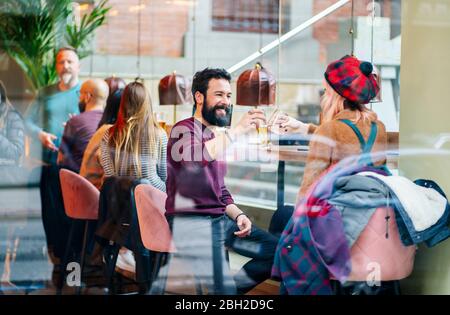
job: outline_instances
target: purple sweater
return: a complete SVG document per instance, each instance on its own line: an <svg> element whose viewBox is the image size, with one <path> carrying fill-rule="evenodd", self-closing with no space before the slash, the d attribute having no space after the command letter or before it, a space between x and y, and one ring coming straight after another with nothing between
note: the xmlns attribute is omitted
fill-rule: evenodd
<svg viewBox="0 0 450 315"><path fill-rule="evenodd" d="M205 142L214 138L214 134L204 125L200 122L192 117L190 117L175 124L171 131L170 137L168 143L167 165L168 171L166 183L167 190L166 211L167 216L179 213L193 213L209 215L223 214L227 205L234 203L232 198L224 183L224 179L226 172L226 164L222 161L212 160L205 147Z"/></svg>
<svg viewBox="0 0 450 315"><path fill-rule="evenodd" d="M59 149L64 156L64 159L59 164L76 172L79 173L83 157L84 152L90 140L96 131L100 120L103 114L103 110L92 110L90 111L86 111L71 118L66 124L62 138L61 144Z"/></svg>

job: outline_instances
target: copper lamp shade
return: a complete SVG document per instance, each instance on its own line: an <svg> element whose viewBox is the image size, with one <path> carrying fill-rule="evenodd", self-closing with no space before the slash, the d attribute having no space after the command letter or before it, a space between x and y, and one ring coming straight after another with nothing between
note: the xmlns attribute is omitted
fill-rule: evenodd
<svg viewBox="0 0 450 315"><path fill-rule="evenodd" d="M160 80L158 88L159 94L160 105L179 105L193 102L190 89L191 85L190 80L183 76L178 74L174 71L173 73L164 77Z"/></svg>
<svg viewBox="0 0 450 315"><path fill-rule="evenodd" d="M113 74L113 76L106 78L105 81L108 84L109 88L109 95L111 95L115 93L118 89L124 89L126 85L126 83L122 78L116 77Z"/></svg>
<svg viewBox="0 0 450 315"><path fill-rule="evenodd" d="M237 99L236 104L240 105L257 106L267 106L275 104L276 88L276 83L273 75L264 68L258 62L254 69L244 71L239 77L237 83Z"/></svg>

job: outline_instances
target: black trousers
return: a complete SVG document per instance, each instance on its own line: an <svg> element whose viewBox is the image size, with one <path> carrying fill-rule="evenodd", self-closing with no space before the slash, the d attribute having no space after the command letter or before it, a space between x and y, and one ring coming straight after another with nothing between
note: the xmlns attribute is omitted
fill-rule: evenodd
<svg viewBox="0 0 450 315"><path fill-rule="evenodd" d="M59 172L60 168L57 165L51 164L42 167L40 186L41 206L43 225L49 250L53 251L54 255L59 258L63 258L68 238L68 233L71 227L71 220L66 216L65 212L59 178Z"/></svg>
<svg viewBox="0 0 450 315"><path fill-rule="evenodd" d="M236 284L238 293L243 294L249 291L257 285L271 277L271 271L273 263L275 251L278 243L278 238L254 225L253 225L249 236L242 238L235 236L234 232L239 230L237 224L231 219L226 214L222 220L225 220L225 229L226 233L225 246L230 249L243 256L251 258L234 277Z"/></svg>
<svg viewBox="0 0 450 315"><path fill-rule="evenodd" d="M186 270L192 271L197 279L201 279L202 283L206 285L210 294L244 294L260 283L270 278L274 255L278 239L269 233L253 225L249 236L242 238L237 237L234 232L239 230L237 224L226 215L215 216L195 215L177 215L168 217L177 251L173 256L178 258L186 269L181 270L181 274L169 275L172 279L184 279ZM251 258L233 277L230 272L226 249L230 249L241 255ZM164 268L169 268L168 262Z"/></svg>

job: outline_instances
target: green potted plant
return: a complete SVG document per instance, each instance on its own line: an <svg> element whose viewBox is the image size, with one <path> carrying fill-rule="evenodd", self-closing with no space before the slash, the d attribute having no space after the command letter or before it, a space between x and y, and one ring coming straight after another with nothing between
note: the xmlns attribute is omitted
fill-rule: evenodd
<svg viewBox="0 0 450 315"><path fill-rule="evenodd" d="M58 47L65 45L69 45L77 49L80 59L85 57L92 53L88 48L95 30L100 26L105 23L107 14L110 9L107 5L108 0L102 0L92 6L92 10L82 16L78 24L74 21L72 0L7 0L0 3L0 49L6 52L22 68L29 80L31 85L35 91L56 82L57 78L54 65L55 57Z"/></svg>

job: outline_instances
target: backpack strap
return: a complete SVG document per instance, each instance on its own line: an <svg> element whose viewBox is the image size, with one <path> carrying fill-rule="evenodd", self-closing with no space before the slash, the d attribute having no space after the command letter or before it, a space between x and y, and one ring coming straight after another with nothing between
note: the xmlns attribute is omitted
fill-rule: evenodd
<svg viewBox="0 0 450 315"><path fill-rule="evenodd" d="M371 151L375 141L377 133L377 126L375 122L371 122L371 129L369 137L366 143L360 131L356 126L354 123L347 119L341 119L340 121L344 123L350 127L354 132L358 138L360 145L362 153L362 158L361 156L360 162L366 164L373 167L373 163L369 155Z"/></svg>
<svg viewBox="0 0 450 315"><path fill-rule="evenodd" d="M371 125L371 129L370 133L365 149L365 153L369 153L371 151L375 141L377 134L377 126L375 122L372 122Z"/></svg>

